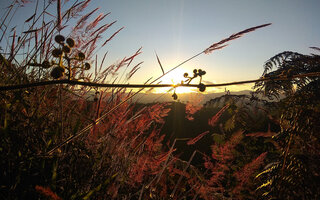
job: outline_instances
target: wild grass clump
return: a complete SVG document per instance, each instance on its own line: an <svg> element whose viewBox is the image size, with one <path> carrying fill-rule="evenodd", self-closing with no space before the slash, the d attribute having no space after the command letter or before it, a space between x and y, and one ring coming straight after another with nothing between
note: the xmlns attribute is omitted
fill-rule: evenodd
<svg viewBox="0 0 320 200"><path fill-rule="evenodd" d="M109 27L115 26L115 22L103 23L110 13L104 14L98 13L98 8L85 12L90 1L58 1L35 1L35 11L24 23L25 29L19 34L12 26L10 18L14 16L15 10L28 2L24 1L13 1L2 17L0 42L2 46L0 61L1 68L0 77L0 86L15 85L23 85L23 87L1 91L0 107L1 113L0 121L1 197L8 199L35 199L39 198L66 199L190 199L234 198L243 199L255 197L252 177L265 159L266 153L260 152L251 155L241 163L234 164L239 157L238 145L244 140L244 131L230 128L230 134L221 141L212 143L209 155L196 149L187 161L180 159L176 152L176 143L179 139L164 141L164 136L159 133L170 111L169 104L155 104L138 107L129 99L138 92L127 91L125 87L95 87L88 84L69 84L73 81L81 81L85 83L126 83L140 67L141 63L135 64L135 57L141 53L141 48L128 57L123 58L120 62L105 67L106 52L99 63L96 54L101 48L109 43L123 28L109 34ZM265 24L242 31L211 45L210 47L181 63L165 73L158 58L163 74L152 82L152 84L173 70L202 53L208 53L226 47L226 43L254 30L270 25ZM208 119L208 124L211 128L188 140L186 144L191 146L210 134L217 126L221 116L230 108L228 104L220 108L218 112ZM196 120L193 116L203 108L187 104L186 118L191 121ZM196 70L193 77L184 76L190 80L200 75L199 91L205 91L206 86L200 82L205 71ZM195 156L201 156L204 161L201 169L192 164ZM56 14L50 13L54 7ZM35 83L47 83L35 85Z"/></svg>
<svg viewBox="0 0 320 200"><path fill-rule="evenodd" d="M163 162L164 150L161 142L163 137L159 136L159 127L163 122L163 118L168 111L163 103L133 111L134 104L129 101L122 101L128 97L128 92L123 88L108 88L102 89L84 86L60 85L51 85L32 87L10 91L1 92L1 130L1 195L9 199L17 199L36 198L40 195L58 199L100 198L123 197L130 198L135 195L139 187L150 175L155 174ZM60 79L91 81L102 83L115 79L121 68L130 68L134 58L140 54L140 49L132 55L118 63L108 67L104 67L105 54L99 66L92 57L98 41L115 22L100 25L107 15L100 14L92 20L98 9L82 14L89 1L75 2L63 2L70 6L62 7L61 1L51 2L45 2L42 9L37 0L34 14L24 22L29 28L21 33L18 38L16 31L8 32L2 31L2 39L11 40L9 54L1 53L1 85L27 84ZM23 2L14 2L7 10L6 15L12 15L12 9L20 7ZM137 67L133 66L124 77L130 78L135 72ZM68 21L78 21L68 34ZM118 30L103 42L102 46L106 45L121 29ZM10 27L10 21L4 16L2 27ZM57 6L57 17L50 14L51 8Z"/></svg>

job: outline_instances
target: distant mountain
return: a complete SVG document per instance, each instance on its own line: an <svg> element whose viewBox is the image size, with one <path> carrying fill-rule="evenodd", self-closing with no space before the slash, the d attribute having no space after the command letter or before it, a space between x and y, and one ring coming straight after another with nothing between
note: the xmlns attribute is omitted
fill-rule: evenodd
<svg viewBox="0 0 320 200"><path fill-rule="evenodd" d="M145 94L147 93L141 93L137 95L132 99L136 102L143 103L165 102L170 102L174 101L172 97L172 93L151 93ZM178 96L178 101L183 103L195 100L196 99L202 99L200 103L204 103L211 100L222 96L227 94L224 92L220 92L218 93L211 93L207 94L199 93L187 93L177 94ZM231 91L230 95L250 95L251 90L242 90L244 91L232 92Z"/></svg>
<svg viewBox="0 0 320 200"><path fill-rule="evenodd" d="M199 93L185 93L177 94L178 96L177 102L185 103L190 102L197 102L201 104L204 104L209 101L223 96L232 96L245 97L243 96L251 97L251 90L242 90L244 91L230 92L228 94L225 92L211 93L207 94ZM142 103L149 104L147 103L168 102L174 102L173 98L172 97L172 92L168 93L140 93L136 95L132 98L133 102ZM94 91L87 93L87 97L90 102L94 99L95 93ZM258 98L264 100L269 101L271 101L261 95L257 95ZM285 97L283 96L285 95L280 95L280 99ZM201 101L198 100L200 99Z"/></svg>

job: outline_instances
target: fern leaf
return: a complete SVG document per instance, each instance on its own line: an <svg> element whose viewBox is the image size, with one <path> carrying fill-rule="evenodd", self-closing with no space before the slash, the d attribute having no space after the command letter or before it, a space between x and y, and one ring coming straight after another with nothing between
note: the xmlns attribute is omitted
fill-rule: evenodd
<svg viewBox="0 0 320 200"><path fill-rule="evenodd" d="M262 188L266 187L272 184L273 183L273 179L272 179L270 180L269 180L265 183L258 187L256 190L258 190Z"/></svg>
<svg viewBox="0 0 320 200"><path fill-rule="evenodd" d="M265 70L264 73L265 74L269 71L271 71L274 67L279 68L287 61L298 57L303 56L303 55L296 52L289 51L285 51L283 52L278 54L270 58L264 65Z"/></svg>

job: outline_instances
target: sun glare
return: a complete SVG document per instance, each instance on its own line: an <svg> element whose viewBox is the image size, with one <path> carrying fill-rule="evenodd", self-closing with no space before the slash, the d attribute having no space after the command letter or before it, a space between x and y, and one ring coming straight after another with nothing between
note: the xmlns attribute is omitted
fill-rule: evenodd
<svg viewBox="0 0 320 200"><path fill-rule="evenodd" d="M183 77L183 74L187 72L187 73L192 74L189 71L182 68L177 68L162 78L161 81L162 84L173 84L173 85L181 83L181 81L183 81L187 79ZM176 89L176 93L188 93L195 92L196 88L186 87L177 87ZM157 88L152 92L157 93L165 93L171 88ZM196 81L195 79L194 81Z"/></svg>

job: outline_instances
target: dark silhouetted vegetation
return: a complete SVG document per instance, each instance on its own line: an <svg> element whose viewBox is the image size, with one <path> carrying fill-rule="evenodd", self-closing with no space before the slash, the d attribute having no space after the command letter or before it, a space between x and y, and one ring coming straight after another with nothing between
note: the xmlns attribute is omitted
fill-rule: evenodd
<svg viewBox="0 0 320 200"><path fill-rule="evenodd" d="M277 55L266 62L264 75L260 79L226 84L239 84L256 81L255 90L250 96L225 95L201 104L199 99L184 104L176 101L164 103L138 104L132 101L132 97L143 90L145 84L139 85L140 90L135 92L126 90L126 84L140 67L141 63L135 63L135 59L141 52L141 48L119 62L108 66L105 65L106 53L99 64L96 55L99 43L105 46L124 28L119 28L113 33L108 33L110 26L114 26L116 22L104 23L104 19L108 14L97 14L98 8L85 13L89 1L44 1L43 8L36 7L34 13L24 22L26 29L19 33L11 26L9 18L14 14L14 9L21 7L27 1L13 1L2 17L0 43L5 44L0 53L0 159L0 199L194 199L319 199L319 117L320 110L319 91L320 55L305 55L293 52L285 52ZM165 72L157 55L163 74L151 82L153 84L168 73L201 54L207 54L226 47L227 43L255 30L271 25L265 24L241 31L212 45L208 48ZM201 81L206 72L196 68L192 77L185 73L186 85L198 88L200 92L217 85L205 85ZM285 97L271 102L257 98L261 93L269 98ZM179 99L174 89L180 85L172 85L173 99ZM200 84L190 85L191 80L200 77ZM57 12L56 16L47 12L53 7ZM9 42L1 43L3 38Z"/></svg>

